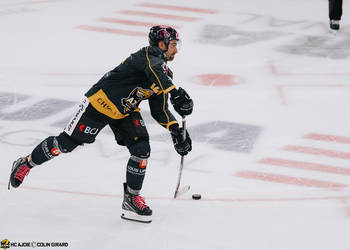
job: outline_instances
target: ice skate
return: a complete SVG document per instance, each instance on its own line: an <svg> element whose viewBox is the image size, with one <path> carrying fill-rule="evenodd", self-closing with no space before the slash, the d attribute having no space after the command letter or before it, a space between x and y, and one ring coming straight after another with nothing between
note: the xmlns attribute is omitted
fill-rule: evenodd
<svg viewBox="0 0 350 250"><path fill-rule="evenodd" d="M330 20L330 29L334 31L338 31L340 29L340 25L339 20Z"/></svg>
<svg viewBox="0 0 350 250"><path fill-rule="evenodd" d="M14 189L15 188L19 187L22 183L24 179L29 173L31 169L29 166L28 162L27 157L21 157L13 163L13 164L9 181L8 186L8 188L9 190L11 185Z"/></svg>
<svg viewBox="0 0 350 250"><path fill-rule="evenodd" d="M129 220L146 223L150 223L152 220L152 211L146 204L144 200L144 198L139 195L135 195L128 192L126 183L123 183L124 189L124 199L122 205L122 211L121 218L124 219Z"/></svg>

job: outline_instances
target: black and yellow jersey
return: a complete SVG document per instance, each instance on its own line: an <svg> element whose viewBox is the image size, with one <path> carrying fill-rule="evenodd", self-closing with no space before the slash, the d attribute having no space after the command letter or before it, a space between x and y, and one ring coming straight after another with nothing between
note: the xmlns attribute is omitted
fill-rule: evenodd
<svg viewBox="0 0 350 250"><path fill-rule="evenodd" d="M96 110L113 119L121 119L129 115L130 113L139 111L138 107L141 101L145 100L149 100L149 104L152 116L159 124L168 129L170 125L177 123L175 118L168 109L168 92L175 88L172 80L173 76L172 71L168 68L166 59L163 52L157 46L147 46L132 54L119 65L111 71L107 73L94 85L90 88L86 94L91 104Z"/></svg>

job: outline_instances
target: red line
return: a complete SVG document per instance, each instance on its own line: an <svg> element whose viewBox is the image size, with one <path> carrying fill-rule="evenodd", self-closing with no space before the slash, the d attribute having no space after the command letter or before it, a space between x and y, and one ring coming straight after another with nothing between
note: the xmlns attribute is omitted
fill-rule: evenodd
<svg viewBox="0 0 350 250"><path fill-rule="evenodd" d="M340 158L350 160L350 153L338 151L322 149L318 148L309 147L292 145L288 145L283 147L282 146L282 150L291 151L316 155L324 155L329 157Z"/></svg>
<svg viewBox="0 0 350 250"><path fill-rule="evenodd" d="M198 18L193 17L189 17L174 15L164 14L149 12L140 11L126 10L122 10L117 12L120 13L124 14L133 15L147 17L154 17L158 18L171 19L185 21L192 22L197 21L200 19Z"/></svg>
<svg viewBox="0 0 350 250"><path fill-rule="evenodd" d="M349 199L347 198L342 198L338 200L341 201L343 203L346 216L349 217L350 217L350 212Z"/></svg>
<svg viewBox="0 0 350 250"><path fill-rule="evenodd" d="M335 200L350 199L350 195L346 196L334 196L312 197L295 197L290 198L286 197L278 198L207 198L203 197L200 201L219 202L265 202L288 201L299 201L322 200ZM73 195L79 195L99 197L116 198L122 198L124 195L114 194L93 193L83 192L71 191L65 190L53 189L37 187L21 186L20 189L29 190L33 190L46 192L61 193ZM149 199L168 200L173 200L173 197L145 197ZM180 197L176 200L188 201L193 200L190 198ZM7 187L8 183L0 183L1 186Z"/></svg>
<svg viewBox="0 0 350 250"><path fill-rule="evenodd" d="M271 73L274 74L278 74L275 66L271 60L268 61L268 66L270 70Z"/></svg>
<svg viewBox="0 0 350 250"><path fill-rule="evenodd" d="M288 160L276 158L264 158L257 162L264 164L267 164L286 167L301 169L330 173L335 174L346 175L350 175L350 169L345 168L341 167L333 166L322 164L311 163L307 162L297 161Z"/></svg>
<svg viewBox="0 0 350 250"><path fill-rule="evenodd" d="M154 8L165 9L181 11L195 12L199 13L214 14L220 12L217 10L210 9L194 8L184 7L178 6L161 4L147 3L139 3L141 4L137 4L137 6Z"/></svg>
<svg viewBox="0 0 350 250"><path fill-rule="evenodd" d="M139 21L129 20L122 19L108 18L99 18L98 21L110 23L116 23L128 25L137 26L143 26L150 27L155 26L160 24L157 23L143 22ZM178 30L179 26L170 25Z"/></svg>
<svg viewBox="0 0 350 250"><path fill-rule="evenodd" d="M311 133L304 136L302 137L306 139L318 140L322 141L335 142L345 144L350 144L350 138L348 137L335 136L331 135L321 134L315 133Z"/></svg>
<svg viewBox="0 0 350 250"><path fill-rule="evenodd" d="M282 104L286 105L287 103L286 98L284 94L283 88L282 87L278 85L279 86L276 86L279 96L281 100Z"/></svg>
<svg viewBox="0 0 350 250"><path fill-rule="evenodd" d="M276 87L280 97L282 104L287 104L287 98L286 98L284 89L287 88L306 87L312 87L316 88L323 87L328 87L337 88L350 87L350 84L311 84L293 84L295 85L287 84L283 85L277 85ZM270 70L273 71L273 69Z"/></svg>
<svg viewBox="0 0 350 250"><path fill-rule="evenodd" d="M101 32L117 34L132 36L140 36L144 37L148 35L148 33L142 32L133 31L118 29L103 27L99 27L86 25L82 25L75 28L79 29L91 31Z"/></svg>
<svg viewBox="0 0 350 250"><path fill-rule="evenodd" d="M262 180L262 181L273 182L302 186L312 187L325 188L342 188L347 187L347 185L333 182L322 181L318 180L310 179L306 178L294 177L284 175L280 175L261 172L249 171L240 171L235 174L235 176L244 178Z"/></svg>

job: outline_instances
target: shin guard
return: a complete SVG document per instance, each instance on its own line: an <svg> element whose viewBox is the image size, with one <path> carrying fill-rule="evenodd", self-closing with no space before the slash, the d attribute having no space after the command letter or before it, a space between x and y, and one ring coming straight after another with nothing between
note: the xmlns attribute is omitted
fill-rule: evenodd
<svg viewBox="0 0 350 250"><path fill-rule="evenodd" d="M142 158L135 156L131 155L127 165L127 172L126 176L128 187L128 192L129 192L135 195L138 195L142 187L143 181L145 175L147 163L147 158Z"/></svg>
<svg viewBox="0 0 350 250"><path fill-rule="evenodd" d="M38 145L36 147L33 151L31 155L32 161L37 165L39 165L47 161L60 154L61 152L56 137L52 136L50 136L44 140Z"/></svg>

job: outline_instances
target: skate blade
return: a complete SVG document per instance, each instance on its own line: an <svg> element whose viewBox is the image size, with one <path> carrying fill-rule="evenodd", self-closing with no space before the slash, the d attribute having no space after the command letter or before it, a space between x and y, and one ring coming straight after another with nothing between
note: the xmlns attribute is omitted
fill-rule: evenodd
<svg viewBox="0 0 350 250"><path fill-rule="evenodd" d="M331 30L331 34L335 36L337 35L338 31L339 30Z"/></svg>
<svg viewBox="0 0 350 250"><path fill-rule="evenodd" d="M145 216L139 215L133 212L127 210L123 210L122 208L122 211L121 218L127 220L138 222L145 223L151 223L152 221L152 216Z"/></svg>

